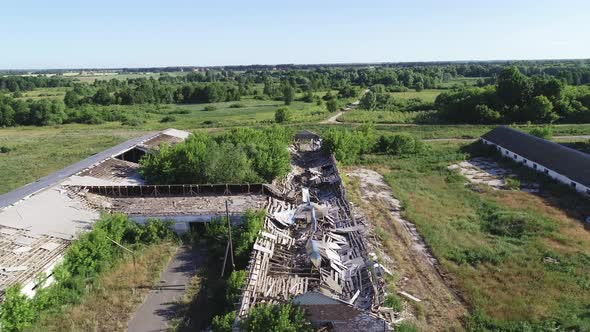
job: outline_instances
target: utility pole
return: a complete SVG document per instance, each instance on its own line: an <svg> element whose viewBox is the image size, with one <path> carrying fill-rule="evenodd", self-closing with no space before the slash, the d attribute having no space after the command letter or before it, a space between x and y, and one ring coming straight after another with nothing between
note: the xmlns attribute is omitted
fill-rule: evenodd
<svg viewBox="0 0 590 332"><path fill-rule="evenodd" d="M235 266L233 252L233 248L231 230L231 224L229 214L228 202L226 199L226 217L228 225L228 242L226 248L223 265L221 273L221 277L225 276L224 275L225 269L226 266L228 253L229 253L231 261L232 269L232 271L235 270Z"/></svg>

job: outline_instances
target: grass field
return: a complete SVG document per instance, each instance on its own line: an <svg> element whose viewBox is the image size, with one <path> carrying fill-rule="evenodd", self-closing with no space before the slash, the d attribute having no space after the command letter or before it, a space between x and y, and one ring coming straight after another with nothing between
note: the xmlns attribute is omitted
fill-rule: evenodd
<svg viewBox="0 0 590 332"><path fill-rule="evenodd" d="M7 192L41 177L133 137L141 135L145 131L130 129L123 129L118 125L109 124L96 126L78 125L72 125L53 127L24 127L0 129L0 146L11 148L10 152L0 154L0 194Z"/></svg>
<svg viewBox="0 0 590 332"><path fill-rule="evenodd" d="M580 331L590 329L590 308L587 303L590 296L590 256L587 251L590 246L590 234L584 228L580 219L584 213L590 213L586 199L558 185L544 182L541 196L519 191L494 191L484 188L479 192L470 189L464 185L465 180L446 171L448 165L467 157L460 143L432 143L430 152L418 157L396 158L382 156L369 156L362 161L363 167L369 166L384 174L386 180L405 207L405 216L415 224L452 282L453 287L460 291L472 310L466 326L473 331L502 328L518 331L526 330L535 331L559 321L563 326ZM488 230L491 216L500 211L514 219L542 225L535 232L522 236L495 235ZM578 211L585 206L586 211Z"/></svg>
<svg viewBox="0 0 590 332"><path fill-rule="evenodd" d="M24 92L22 97L19 99L58 99L63 100L63 99L68 88L62 87L58 87L54 88L39 88L32 91L28 91Z"/></svg>
<svg viewBox="0 0 590 332"><path fill-rule="evenodd" d="M403 99L409 99L416 98L421 99L427 102L433 102L440 93L444 91L439 89L425 89L419 92L410 90L406 92L392 92L391 95L396 98Z"/></svg>

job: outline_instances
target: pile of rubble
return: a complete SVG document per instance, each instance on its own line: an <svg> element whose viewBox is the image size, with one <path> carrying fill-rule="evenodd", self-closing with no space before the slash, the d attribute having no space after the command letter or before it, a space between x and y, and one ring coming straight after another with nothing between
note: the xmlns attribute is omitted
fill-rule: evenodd
<svg viewBox="0 0 590 332"><path fill-rule="evenodd" d="M373 317L377 326L387 325L394 320L392 311L382 307L386 292L384 277L385 269L369 256L364 238L365 221L352 213L351 207L345 197L341 178L334 159L322 153L315 142L312 149L292 148L293 168L288 177L290 183L282 190L292 193L293 200L284 200L268 197L264 228L255 242L249 263L247 280L242 295L238 311L238 319L246 315L251 308L262 303L269 304L286 302L295 296L308 293L319 293L337 302Z"/></svg>

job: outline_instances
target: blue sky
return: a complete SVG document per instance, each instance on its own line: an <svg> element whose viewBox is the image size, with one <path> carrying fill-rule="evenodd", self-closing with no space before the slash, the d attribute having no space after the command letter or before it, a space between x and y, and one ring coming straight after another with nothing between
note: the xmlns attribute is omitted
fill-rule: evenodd
<svg viewBox="0 0 590 332"><path fill-rule="evenodd" d="M34 1L21 0L0 4L0 69L31 68L131 67L193 65L308 63L385 62L410 61L520 59L590 58L590 0L520 0L470 1L465 0L391 1L303 0L292 1L222 0L207 1L191 0L142 1L108 0L88 1L72 0Z"/></svg>

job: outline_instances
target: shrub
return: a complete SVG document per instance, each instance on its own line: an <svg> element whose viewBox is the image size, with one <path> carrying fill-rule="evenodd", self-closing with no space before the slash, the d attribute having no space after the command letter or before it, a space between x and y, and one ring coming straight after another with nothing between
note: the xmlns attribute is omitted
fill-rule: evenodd
<svg viewBox="0 0 590 332"><path fill-rule="evenodd" d="M553 135L553 131L552 127L548 126L543 126L545 127L537 127L532 129L529 133L534 136L544 139L548 140L552 139Z"/></svg>
<svg viewBox="0 0 590 332"><path fill-rule="evenodd" d="M34 309L31 302L25 295L21 293L21 286L17 284L10 287L6 290L5 298L0 307L0 326L2 327L2 331L15 332L22 331L31 325L31 323L37 314Z"/></svg>
<svg viewBox="0 0 590 332"><path fill-rule="evenodd" d="M463 264L468 264L474 266L484 263L498 264L502 262L505 257L507 256L507 252L503 251L494 251L486 247L475 247L473 248L453 248L444 256L448 259L460 265Z"/></svg>
<svg viewBox="0 0 590 332"><path fill-rule="evenodd" d="M413 324L409 322L401 322L400 324L396 325L395 330L397 332L416 332L418 331L417 327Z"/></svg>
<svg viewBox="0 0 590 332"><path fill-rule="evenodd" d="M145 123L147 121L145 120L133 117L125 117L127 118L123 119L122 124L126 126L139 126Z"/></svg>
<svg viewBox="0 0 590 332"><path fill-rule="evenodd" d="M0 153L8 153L12 151L14 149L6 146L0 146Z"/></svg>
<svg viewBox="0 0 590 332"><path fill-rule="evenodd" d="M309 332L314 331L304 317L304 311L300 308L295 306L290 303L286 304L274 305L263 305L254 307L249 313L247 317L240 321L240 328L245 332L273 331L292 332Z"/></svg>
<svg viewBox="0 0 590 332"><path fill-rule="evenodd" d="M225 296L227 307L234 307L235 303L239 300L241 294L241 290L246 280L247 272L246 270L234 270L231 274L226 283L226 296Z"/></svg>
<svg viewBox="0 0 590 332"><path fill-rule="evenodd" d="M208 105L210 106L206 106L201 110L204 111L213 111L217 110L217 107L216 106Z"/></svg>
<svg viewBox="0 0 590 332"><path fill-rule="evenodd" d="M233 323L235 319L236 314L234 310L230 312L223 315L218 315L213 318L212 323L212 327L211 325L212 332L231 332L232 330Z"/></svg>
<svg viewBox="0 0 590 332"><path fill-rule="evenodd" d="M281 123L290 122L292 118L292 114L289 108L285 107L281 107L276 110L275 115L275 122L277 123Z"/></svg>
<svg viewBox="0 0 590 332"><path fill-rule="evenodd" d="M494 205L488 203L479 211L478 211L483 220L482 229L493 235L517 238L521 238L529 236L534 236L549 233L554 230L555 226L551 221L546 218L528 211L524 211L501 209Z"/></svg>
<svg viewBox="0 0 590 332"><path fill-rule="evenodd" d="M160 123L164 123L173 122L177 121L176 117L169 115L164 117L160 120Z"/></svg>
<svg viewBox="0 0 590 332"><path fill-rule="evenodd" d="M404 155L415 154L423 151L424 147L423 143L412 135L408 133L400 133L396 134L390 135L385 135L381 136L379 140L378 147L379 152L384 152L391 155Z"/></svg>
<svg viewBox="0 0 590 332"><path fill-rule="evenodd" d="M228 107L231 108L241 108L245 107L245 105L240 103L236 103L232 104Z"/></svg>
<svg viewBox="0 0 590 332"><path fill-rule="evenodd" d="M387 294L385 298L384 303L383 305L388 308L390 308L397 312L401 312L403 308L403 304L401 299L395 294Z"/></svg>
<svg viewBox="0 0 590 332"><path fill-rule="evenodd" d="M505 181L505 185L504 187L508 190L520 190L521 184L519 180L515 178L506 178Z"/></svg>

